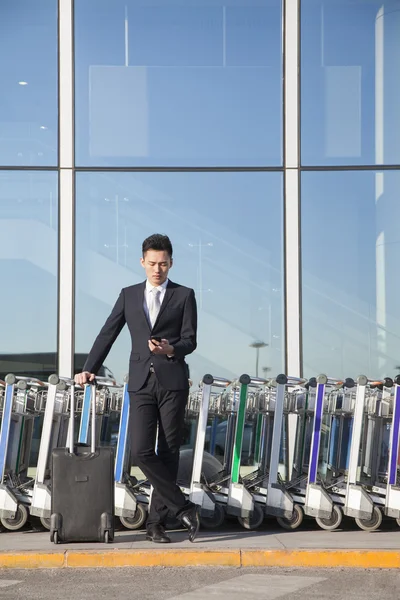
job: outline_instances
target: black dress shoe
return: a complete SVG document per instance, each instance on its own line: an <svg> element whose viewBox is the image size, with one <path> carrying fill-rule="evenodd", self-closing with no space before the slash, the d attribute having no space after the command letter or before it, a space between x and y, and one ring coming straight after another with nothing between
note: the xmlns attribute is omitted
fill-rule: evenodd
<svg viewBox="0 0 400 600"><path fill-rule="evenodd" d="M183 525L188 529L189 535L189 541L194 542L198 532L200 525L200 523L198 507L196 505L186 511L182 512L179 517Z"/></svg>
<svg viewBox="0 0 400 600"><path fill-rule="evenodd" d="M146 540L151 541L157 543L170 543L171 539L165 534L164 528L160 525L154 524L156 525L150 525L147 530L146 536Z"/></svg>

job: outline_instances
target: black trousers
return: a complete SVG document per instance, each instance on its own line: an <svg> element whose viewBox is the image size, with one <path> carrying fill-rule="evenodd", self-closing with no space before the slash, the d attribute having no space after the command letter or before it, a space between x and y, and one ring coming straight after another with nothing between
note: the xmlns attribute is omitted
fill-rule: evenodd
<svg viewBox="0 0 400 600"><path fill-rule="evenodd" d="M153 490L147 526L165 523L169 511L175 516L193 506L185 497L176 483L179 464L179 450L181 445L184 422L185 409L188 397L188 390L170 391L163 388L159 383L155 374L151 372L145 384L139 391L130 393L130 420L131 442L131 456L133 463L141 469L152 486ZM157 454L155 450L157 431L158 424Z"/></svg>

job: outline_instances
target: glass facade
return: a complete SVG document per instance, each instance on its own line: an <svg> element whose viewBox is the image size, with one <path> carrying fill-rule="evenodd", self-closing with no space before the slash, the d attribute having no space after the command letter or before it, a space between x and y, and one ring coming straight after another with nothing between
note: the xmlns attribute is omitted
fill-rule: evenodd
<svg viewBox="0 0 400 600"><path fill-rule="evenodd" d="M56 371L57 333L58 203L58 189L57 172L16 171L0 170L0 268L2 284L0 298L1 332L0 359L0 379L10 372L18 375L47 376Z"/></svg>
<svg viewBox="0 0 400 600"><path fill-rule="evenodd" d="M121 288L143 280L143 270L139 262L142 239L155 231L167 231L174 243L174 265L169 277L174 281L182 282L195 290L199 312L199 337L197 350L188 360L192 379L199 381L206 372L217 372L226 377L235 377L240 371L256 373L256 350L251 344L260 339L266 344L259 352L259 376L266 370L278 373L284 364L283 305L282 177L280 173L237 172L129 173L85 173L79 172L76 181L76 351L80 354L88 351L101 323L106 319ZM123 377L130 348L129 334L126 330L114 346L105 365L120 381ZM276 224L266 236L265 225L270 219Z"/></svg>
<svg viewBox="0 0 400 600"><path fill-rule="evenodd" d="M400 5L398 0L379 1L375 0L302 0L301 5L301 129L302 165L375 165L400 163L400 146L398 142L400 130L400 81L398 76L400 65Z"/></svg>
<svg viewBox="0 0 400 600"><path fill-rule="evenodd" d="M176 258L170 278L195 289L199 308L199 347L189 361L194 381L208 371L218 376L273 375L286 370L290 375L387 376L398 371L397 339L400 334L395 283L400 241L396 228L400 177L400 0L224 0L40 0L7 0L0 5L0 71L3 83L0 104L0 262L4 285L0 300L1 323L0 374L18 370L15 361L22 361L25 372L45 376L54 369L67 376L80 368L121 287L143 280L139 259L142 239L159 230L172 238ZM129 352L128 332L123 332L103 365L120 381L126 371Z"/></svg>
<svg viewBox="0 0 400 600"><path fill-rule="evenodd" d="M398 263L400 238L395 223L399 205L400 171L351 171L304 172L302 176L302 268L303 346L304 372L307 377L316 372L338 373L340 377L348 373L368 373L372 377L382 377L386 373L394 373L397 366L400 335L400 324L394 274Z"/></svg>
<svg viewBox="0 0 400 600"><path fill-rule="evenodd" d="M282 75L281 0L243 1L230 0L177 2L173 0L155 3L143 0L75 0L76 123L76 157L78 166L258 166L282 164ZM91 26L96 13L96 27Z"/></svg>
<svg viewBox="0 0 400 600"><path fill-rule="evenodd" d="M0 7L0 74L1 84L0 107L0 165L11 166L56 166L58 162L58 112L57 41L57 0L41 0L37 2L30 0L2 0Z"/></svg>

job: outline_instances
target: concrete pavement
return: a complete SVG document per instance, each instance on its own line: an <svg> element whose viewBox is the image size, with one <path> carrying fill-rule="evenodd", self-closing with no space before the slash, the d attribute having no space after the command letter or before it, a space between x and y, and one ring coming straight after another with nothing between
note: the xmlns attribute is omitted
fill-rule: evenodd
<svg viewBox="0 0 400 600"><path fill-rule="evenodd" d="M189 542L185 531L170 532L173 544L158 545L147 542L143 531L118 531L112 544L50 544L48 533L28 529L20 532L8 532L0 534L0 567L16 568L43 567L63 567L182 566L190 565L249 566L304 566L308 567L339 566L400 568L400 530L393 521L386 522L382 531L370 533L359 530L351 521L345 524L346 529L328 533L320 529L310 520L298 530L289 533L277 527L275 520L270 520L258 531L246 531L235 523L229 523L217 531L201 531L194 545Z"/></svg>
<svg viewBox="0 0 400 600"><path fill-rule="evenodd" d="M9 600L87 600L116 597L120 600L203 600L211 596L215 600L242 600L247 597L256 600L296 600L306 597L310 600L373 600L399 597L400 575L397 570L374 571L368 570L353 570L277 569L264 569L200 568L191 567L190 569L164 568L87 569L43 570L16 570L0 572L0 597Z"/></svg>

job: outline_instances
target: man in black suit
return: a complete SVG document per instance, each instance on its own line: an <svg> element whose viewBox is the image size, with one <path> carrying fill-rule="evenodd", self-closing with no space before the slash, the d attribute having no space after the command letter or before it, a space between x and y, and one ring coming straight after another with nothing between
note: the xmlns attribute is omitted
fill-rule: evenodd
<svg viewBox="0 0 400 600"><path fill-rule="evenodd" d="M131 433L131 454L135 464L140 467L153 487L153 492L147 523L147 539L159 543L171 542L165 532L164 525L168 512L179 518L188 530L190 542L194 540L199 528L199 519L197 507L186 499L176 483L179 460L179 454L189 387L188 372L185 356L193 352L197 344L197 310L194 290L171 282L167 277L173 261L171 242L167 236L155 234L143 241L141 263L148 277L145 282L122 289L114 308L96 339L84 366L82 373L75 376L75 381L80 384L93 380L126 322L132 338L132 348L129 366L130 417ZM154 451L158 425L157 455Z"/></svg>

